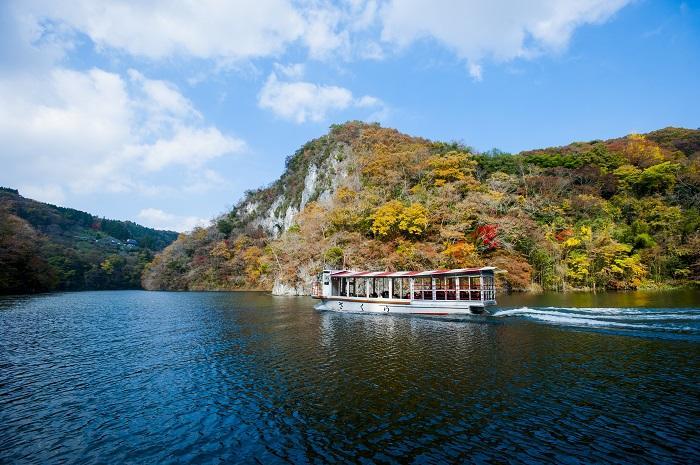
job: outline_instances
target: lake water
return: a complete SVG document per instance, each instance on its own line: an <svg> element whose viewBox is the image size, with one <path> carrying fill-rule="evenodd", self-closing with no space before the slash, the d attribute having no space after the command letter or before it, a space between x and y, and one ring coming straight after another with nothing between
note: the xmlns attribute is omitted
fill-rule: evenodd
<svg viewBox="0 0 700 465"><path fill-rule="evenodd" d="M272 297L262 293L172 293L127 291L71 293L0 298L0 463L317 463L340 462L375 463L698 463L700 457L700 294L688 292L500 296L495 316L436 318L316 312L310 298Z"/></svg>

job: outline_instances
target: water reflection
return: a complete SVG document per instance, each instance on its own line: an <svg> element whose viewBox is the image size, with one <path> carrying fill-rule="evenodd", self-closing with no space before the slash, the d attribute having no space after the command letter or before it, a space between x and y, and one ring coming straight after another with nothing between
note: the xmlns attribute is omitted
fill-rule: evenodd
<svg viewBox="0 0 700 465"><path fill-rule="evenodd" d="M547 292L538 294L518 293L498 295L498 302L500 307L515 307L524 306L545 307L549 306L558 307L580 307L617 308L621 307L638 308L657 307L680 308L700 308L700 291L686 289L682 290L656 291L636 291L602 292L595 293L589 292L580 292L558 293Z"/></svg>
<svg viewBox="0 0 700 465"><path fill-rule="evenodd" d="M0 369L0 462L49 463L66 462L210 463L214 461L278 463L341 462L429 463L452 462L568 462L673 463L699 457L700 344L689 339L658 339L576 331L523 317L420 318L392 315L357 315L315 311L309 298L276 298L260 293L183 293L106 292L56 295L15 300L0 299ZM516 296L510 307L573 307L572 298ZM622 296L616 302L648 302L645 311L656 311L659 297ZM585 308L609 308L609 297L580 297Z"/></svg>

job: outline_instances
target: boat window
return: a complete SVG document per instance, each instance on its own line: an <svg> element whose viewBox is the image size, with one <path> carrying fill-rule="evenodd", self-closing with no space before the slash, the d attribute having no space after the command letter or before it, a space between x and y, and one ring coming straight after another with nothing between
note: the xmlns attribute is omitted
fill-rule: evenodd
<svg viewBox="0 0 700 465"><path fill-rule="evenodd" d="M483 300L495 300L495 286L494 277L489 275L483 275Z"/></svg>
<svg viewBox="0 0 700 465"><path fill-rule="evenodd" d="M445 295L446 293L446 300L455 300L457 299L456 290L456 278L454 277L447 277L446 279L445 277L446 284L445 289L446 287Z"/></svg>
<svg viewBox="0 0 700 465"><path fill-rule="evenodd" d="M355 297L366 297L367 293L367 279L365 278L357 278L356 281L357 281L356 288Z"/></svg>
<svg viewBox="0 0 700 465"><path fill-rule="evenodd" d="M480 276L458 276L459 282L459 300L481 300ZM448 286L452 286L452 284L448 282Z"/></svg>
<svg viewBox="0 0 700 465"><path fill-rule="evenodd" d="M360 277L356 278L332 277L320 276L330 280L331 290L331 296L346 296L362 298L369 296L373 298L386 298L424 300L446 300L450 301L459 300L470 301L495 300L495 277L484 271L483 275L455 276L417 277L413 278L413 295L411 295L411 277Z"/></svg>
<svg viewBox="0 0 700 465"><path fill-rule="evenodd" d="M353 286L351 289L351 296L354 297L363 297L365 296L364 285L364 280L361 278L353 278L352 281L353 282Z"/></svg>
<svg viewBox="0 0 700 465"><path fill-rule="evenodd" d="M481 281L479 276L472 276L469 278L470 282L470 300L481 300Z"/></svg>
<svg viewBox="0 0 700 465"><path fill-rule="evenodd" d="M341 278L333 277L331 279L331 294L332 296L336 296L341 295Z"/></svg>
<svg viewBox="0 0 700 465"><path fill-rule="evenodd" d="M469 277L465 276L461 276L457 278L459 285L459 300L470 300L469 291Z"/></svg>
<svg viewBox="0 0 700 465"><path fill-rule="evenodd" d="M422 286L422 278L415 278L413 284L413 294L412 298L415 299L422 299L422 290L421 292Z"/></svg>
<svg viewBox="0 0 700 465"><path fill-rule="evenodd" d="M388 284L385 278L371 278L370 281L371 281L370 296L373 298L388 297Z"/></svg>
<svg viewBox="0 0 700 465"><path fill-rule="evenodd" d="M392 297L397 298L410 299L410 280L407 278L392 278Z"/></svg>
<svg viewBox="0 0 700 465"><path fill-rule="evenodd" d="M431 278L420 277L414 279L414 299L425 300L432 300L432 285Z"/></svg>
<svg viewBox="0 0 700 465"><path fill-rule="evenodd" d="M380 279L381 283L381 292L378 291L380 297L385 298L390 298L389 291L389 284L390 278L382 278Z"/></svg>
<svg viewBox="0 0 700 465"><path fill-rule="evenodd" d="M435 295L435 299L438 300L445 300L446 296L446 285L445 278L443 277L439 277L435 278L435 288L436 290Z"/></svg>

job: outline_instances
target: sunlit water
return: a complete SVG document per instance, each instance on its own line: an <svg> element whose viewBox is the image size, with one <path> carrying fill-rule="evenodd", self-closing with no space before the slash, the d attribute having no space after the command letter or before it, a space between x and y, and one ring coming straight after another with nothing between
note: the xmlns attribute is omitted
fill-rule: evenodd
<svg viewBox="0 0 700 465"><path fill-rule="evenodd" d="M700 458L700 295L688 292L501 296L494 316L437 318L316 312L311 299L273 297L259 293L166 293L127 291L75 293L0 298L0 463L320 463L337 462L384 463L697 463Z"/></svg>

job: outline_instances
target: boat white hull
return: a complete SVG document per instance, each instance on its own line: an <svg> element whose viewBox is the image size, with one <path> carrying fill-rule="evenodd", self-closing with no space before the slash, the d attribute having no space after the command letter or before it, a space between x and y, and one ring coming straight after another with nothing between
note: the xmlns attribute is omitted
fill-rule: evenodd
<svg viewBox="0 0 700 465"><path fill-rule="evenodd" d="M315 305L315 309L320 310L353 313L383 313L437 315L468 314L479 314L485 311L484 302L476 301L427 301L384 299L321 298L319 303Z"/></svg>

